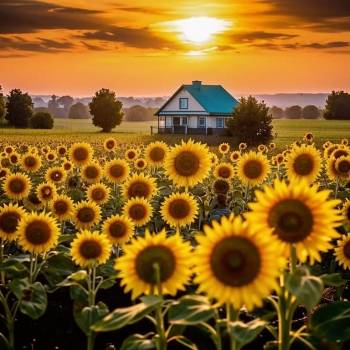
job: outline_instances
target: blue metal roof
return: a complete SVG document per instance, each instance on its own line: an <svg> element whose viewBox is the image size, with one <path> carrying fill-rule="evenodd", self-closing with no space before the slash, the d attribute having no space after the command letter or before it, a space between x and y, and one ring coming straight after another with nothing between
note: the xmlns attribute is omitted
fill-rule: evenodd
<svg viewBox="0 0 350 350"><path fill-rule="evenodd" d="M231 115L234 107L240 103L229 93L220 85L202 85L200 81L195 81L190 85L182 85L172 96L155 114L156 115L162 114L162 110L178 93L182 89L186 89L193 97L206 111L210 115L214 114L215 115L219 114L222 115Z"/></svg>

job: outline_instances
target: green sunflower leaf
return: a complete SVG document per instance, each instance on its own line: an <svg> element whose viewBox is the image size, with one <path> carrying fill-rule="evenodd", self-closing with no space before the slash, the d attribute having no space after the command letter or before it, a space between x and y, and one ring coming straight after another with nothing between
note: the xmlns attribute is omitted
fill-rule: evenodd
<svg viewBox="0 0 350 350"><path fill-rule="evenodd" d="M16 278L22 278L28 276L29 276L29 271L24 264L23 264L16 259L8 259L3 263L2 263L0 267L0 271L1 271L5 272L6 276L7 277L11 279Z"/></svg>
<svg viewBox="0 0 350 350"><path fill-rule="evenodd" d="M11 347L9 342L6 338L1 332L0 334L0 349L7 350L11 350Z"/></svg>
<svg viewBox="0 0 350 350"><path fill-rule="evenodd" d="M330 341L337 342L342 342L346 341L350 339L350 302L335 301L317 309L311 316L311 333L322 339L326 339Z"/></svg>
<svg viewBox="0 0 350 350"><path fill-rule="evenodd" d="M116 309L101 320L92 326L92 330L96 332L103 332L116 330L121 328L127 325L132 324L139 321L149 314L154 310L156 306L162 303L162 299L156 296L146 296L141 298L140 297L141 302L135 305L123 308L118 308Z"/></svg>
<svg viewBox="0 0 350 350"><path fill-rule="evenodd" d="M156 349L156 346L153 340L154 333L152 332L149 333L145 335L135 334L128 337L124 340L120 349L121 350L139 350ZM148 338L152 336L152 339L148 339Z"/></svg>
<svg viewBox="0 0 350 350"><path fill-rule="evenodd" d="M347 280L342 278L340 273L334 273L330 274L326 274L319 276L322 280L325 285L329 286L338 287L344 285L347 281Z"/></svg>
<svg viewBox="0 0 350 350"><path fill-rule="evenodd" d="M323 280L318 277L310 275L308 270L304 267L298 267L294 273L287 276L285 286L292 294L296 296L299 300L306 308L310 310L317 305L321 298L324 288Z"/></svg>
<svg viewBox="0 0 350 350"><path fill-rule="evenodd" d="M175 324L194 325L208 320L214 317L214 311L209 301L206 297L198 295L186 295L172 304L169 310L168 319L169 323Z"/></svg>

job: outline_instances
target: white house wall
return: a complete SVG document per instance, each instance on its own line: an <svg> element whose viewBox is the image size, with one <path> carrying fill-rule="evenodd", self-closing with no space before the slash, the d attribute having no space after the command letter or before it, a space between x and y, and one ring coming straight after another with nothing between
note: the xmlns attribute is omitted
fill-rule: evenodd
<svg viewBox="0 0 350 350"><path fill-rule="evenodd" d="M205 112L205 110L192 96L187 90L182 89L162 110L162 112L180 111L184 113L187 111L191 112L195 111L198 112ZM187 98L188 100L188 108L186 109L179 109L179 99L182 98Z"/></svg>

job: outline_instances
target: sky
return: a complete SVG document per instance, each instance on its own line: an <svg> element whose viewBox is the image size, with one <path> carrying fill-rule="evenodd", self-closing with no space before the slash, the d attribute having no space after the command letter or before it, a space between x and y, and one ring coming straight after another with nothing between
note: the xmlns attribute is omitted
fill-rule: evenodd
<svg viewBox="0 0 350 350"><path fill-rule="evenodd" d="M183 84L190 84L194 80L200 80L204 84L221 85L232 94L317 93L330 93L334 90L350 92L350 0L238 0L194 1L172 0L161 1L151 0L101 0L97 1L75 0L0 0L0 84L5 95L14 88L33 95L69 95L76 98L93 96L99 89L106 88L115 92L116 96L135 97L170 96Z"/></svg>

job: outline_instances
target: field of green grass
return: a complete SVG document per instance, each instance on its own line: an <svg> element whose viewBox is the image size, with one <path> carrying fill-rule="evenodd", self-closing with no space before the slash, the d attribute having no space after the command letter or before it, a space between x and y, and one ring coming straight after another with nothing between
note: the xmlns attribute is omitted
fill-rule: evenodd
<svg viewBox="0 0 350 350"><path fill-rule="evenodd" d="M99 140L103 140L108 137L114 137L117 141L130 142L142 142L146 144L155 141L162 140L171 145L181 142L182 139L186 141L191 138L208 144L208 146L216 146L223 142L229 142L233 148L238 146L233 138L229 137L210 135L191 135L151 134L151 126L156 133L157 121L137 122L123 122L109 133L102 133L100 128L95 127L90 120L55 119L54 129L48 130L18 129L6 128L0 129L0 141L11 142L20 140L49 142L55 139L68 139L76 142L80 141ZM302 140L305 131L314 133L314 141L317 147L321 147L327 140L337 144L344 138L350 139L350 121L310 120L273 120L273 134L278 134L274 140L278 150L284 150L286 146L298 140Z"/></svg>

